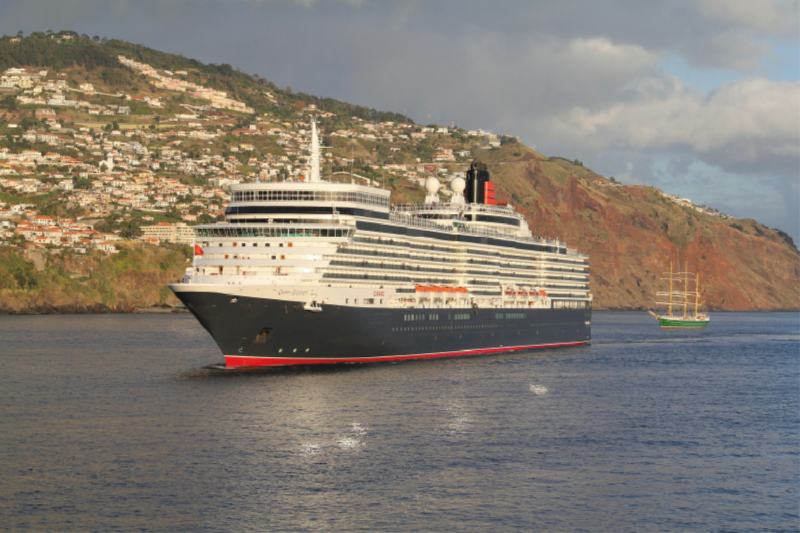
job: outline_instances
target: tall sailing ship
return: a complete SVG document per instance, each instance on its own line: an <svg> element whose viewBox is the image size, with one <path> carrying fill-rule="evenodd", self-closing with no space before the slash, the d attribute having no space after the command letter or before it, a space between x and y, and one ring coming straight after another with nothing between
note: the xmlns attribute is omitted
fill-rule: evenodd
<svg viewBox="0 0 800 533"><path fill-rule="evenodd" d="M661 280L669 282L669 290L665 292L657 292L657 296L668 301L657 301L656 304L667 305L667 315L661 315L648 311L652 316L656 318L663 329L689 328L705 328L711 320L707 314L699 312L700 299L699 284L699 274L688 272L686 265L683 272L673 272L672 263L670 263L670 271L667 278ZM681 309L681 314L674 314L673 309Z"/></svg>
<svg viewBox="0 0 800 533"><path fill-rule="evenodd" d="M580 345L590 340L592 303L588 257L556 240L532 236L525 219L509 205L496 201L486 165L472 162L465 176L451 180L448 202L440 200L441 186L436 177L426 180L427 195L423 204L390 205L390 192L367 180L367 184L326 182L320 179L320 150L316 127L312 122L308 180L233 184L225 222L195 226L195 258L180 282L169 287L211 335L223 353L227 367L386 361L495 353L535 348Z"/></svg>

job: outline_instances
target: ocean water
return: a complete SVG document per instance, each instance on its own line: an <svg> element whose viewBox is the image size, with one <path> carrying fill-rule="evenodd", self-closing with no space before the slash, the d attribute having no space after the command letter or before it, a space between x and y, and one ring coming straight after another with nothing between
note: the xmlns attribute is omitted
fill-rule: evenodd
<svg viewBox="0 0 800 533"><path fill-rule="evenodd" d="M222 356L206 332L188 315L123 315L0 317L0 531L6 531L748 531L800 531L800 316L796 313L713 313L709 329L698 331L661 330L647 313L595 312L590 346L446 360L239 372L219 370Z"/></svg>

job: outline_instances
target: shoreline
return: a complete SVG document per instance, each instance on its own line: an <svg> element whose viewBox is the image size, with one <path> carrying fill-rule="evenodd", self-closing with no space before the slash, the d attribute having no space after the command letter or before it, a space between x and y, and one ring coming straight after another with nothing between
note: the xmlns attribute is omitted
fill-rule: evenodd
<svg viewBox="0 0 800 533"><path fill-rule="evenodd" d="M191 314L185 307L139 307L119 308L106 306L102 304L88 307L62 306L35 306L31 308L16 310L0 309L0 316L72 315L124 314ZM774 309L760 310L752 309L730 310L709 310L708 313L730 313L745 312L768 313L800 313L800 308L795 309ZM643 313L648 309L638 309L627 307L618 308L594 308L593 311L610 312Z"/></svg>
<svg viewBox="0 0 800 533"><path fill-rule="evenodd" d="M26 316L49 315L88 315L111 314L189 314L189 310L184 307L143 307L119 308L106 306L102 304L88 307L62 306L33 306L29 308L16 310L0 309L0 316Z"/></svg>

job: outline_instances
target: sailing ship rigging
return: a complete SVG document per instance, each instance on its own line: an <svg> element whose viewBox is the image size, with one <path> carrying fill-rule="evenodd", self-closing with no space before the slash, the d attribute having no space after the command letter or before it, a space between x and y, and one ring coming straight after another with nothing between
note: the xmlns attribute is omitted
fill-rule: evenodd
<svg viewBox="0 0 800 533"><path fill-rule="evenodd" d="M688 272L688 264L685 262L683 271L674 272L670 261L670 270L661 281L669 281L669 290L655 293L663 301L656 301L656 305L667 305L667 315L659 315L651 311L648 312L659 321L662 329L685 328L705 328L710 320L709 315L700 312L701 299L699 274Z"/></svg>

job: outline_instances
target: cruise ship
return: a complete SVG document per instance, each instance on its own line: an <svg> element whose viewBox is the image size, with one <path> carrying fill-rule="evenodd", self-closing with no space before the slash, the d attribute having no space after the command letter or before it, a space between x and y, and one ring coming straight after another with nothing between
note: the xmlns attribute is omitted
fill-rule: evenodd
<svg viewBox="0 0 800 533"><path fill-rule="evenodd" d="M445 189L435 177L424 182L427 194L423 204L391 204L390 191L367 179L335 181L320 178L320 149L316 125L312 122L308 176L299 181L262 182L233 184L225 222L195 226L195 258L180 281L169 286L217 343L229 368L277 365L355 363L474 355L585 344L590 340L592 299L590 291L588 257L557 240L533 236L524 218L512 206L495 200L494 185L484 164L473 161L463 177L455 177Z"/></svg>

